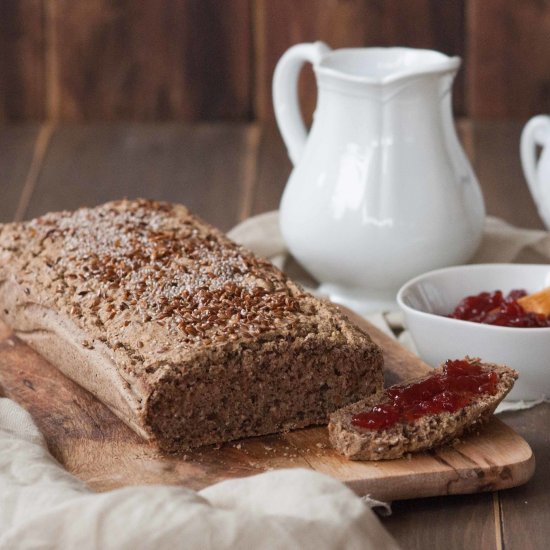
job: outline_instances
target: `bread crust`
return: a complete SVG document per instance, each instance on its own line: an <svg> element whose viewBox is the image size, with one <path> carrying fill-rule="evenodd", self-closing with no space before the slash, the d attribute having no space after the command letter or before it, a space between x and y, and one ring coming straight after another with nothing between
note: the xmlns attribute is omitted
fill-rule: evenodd
<svg viewBox="0 0 550 550"><path fill-rule="evenodd" d="M230 241L222 233L190 214L185 207L150 201L115 201L96 208L50 214L29 222L0 225L0 317L27 343L72 379L95 395L141 436L169 451L326 422L330 411L372 393L382 388L382 353L369 337L334 307L307 294L271 264Z"/></svg>
<svg viewBox="0 0 550 550"><path fill-rule="evenodd" d="M331 414L328 427L330 442L336 450L350 460L384 460L401 458L407 454L428 450L450 443L489 419L498 405L511 389L518 376L516 371L508 367L486 363L481 363L477 360L467 359L482 365L484 369L496 372L499 378L496 395L486 395L476 398L468 405L455 412L444 412L437 414L430 414L408 423L398 423L390 428L375 430L363 429L352 424L352 416L384 401L385 395L383 391L379 392L368 398L347 406ZM411 381L416 382L441 371L441 366L428 375Z"/></svg>

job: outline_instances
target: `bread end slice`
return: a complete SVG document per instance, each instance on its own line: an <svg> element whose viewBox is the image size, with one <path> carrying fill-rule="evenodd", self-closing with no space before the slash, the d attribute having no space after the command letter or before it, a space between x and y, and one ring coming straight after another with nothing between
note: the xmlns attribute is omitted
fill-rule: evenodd
<svg viewBox="0 0 550 550"><path fill-rule="evenodd" d="M400 458L407 454L431 449L451 442L470 430L489 419L499 403L509 392L518 376L517 372L509 367L481 362L475 359L467 358L468 362L475 362L481 365L484 371L495 371L499 378L495 395L486 394L476 398L469 404L455 412L445 412L424 416L410 423L399 422L390 428L374 430L360 428L352 424L353 416L384 401L385 393L379 392L370 397L340 409L331 415L328 427L331 444L340 453L350 460L383 460ZM428 375L408 382L417 382L441 371L443 367L439 367Z"/></svg>

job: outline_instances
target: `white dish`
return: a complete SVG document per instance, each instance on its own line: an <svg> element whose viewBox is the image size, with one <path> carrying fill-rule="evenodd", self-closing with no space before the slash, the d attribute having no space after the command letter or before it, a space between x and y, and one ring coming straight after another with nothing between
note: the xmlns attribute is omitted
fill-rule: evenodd
<svg viewBox="0 0 550 550"><path fill-rule="evenodd" d="M534 400L550 396L550 328L516 328L487 325L453 319L446 317L464 297L486 291L501 290L506 293L515 288L525 289L529 294L550 285L550 265L508 264L479 264L453 267L432 271L417 277L406 283L398 292L397 301L405 316L405 322L421 356L429 365L436 366L448 359L460 358L466 355L480 358L485 361L508 365L518 371L520 376L507 400Z"/></svg>

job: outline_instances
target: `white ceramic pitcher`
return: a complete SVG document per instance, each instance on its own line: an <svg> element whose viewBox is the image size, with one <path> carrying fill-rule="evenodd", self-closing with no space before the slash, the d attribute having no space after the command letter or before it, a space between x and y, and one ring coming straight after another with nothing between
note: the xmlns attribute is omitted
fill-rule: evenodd
<svg viewBox="0 0 550 550"><path fill-rule="evenodd" d="M451 86L461 60L434 51L403 48L371 48L332 50L322 42L292 46L280 60L274 73L273 90L276 118L294 168L283 195L280 210L281 230L291 252L304 267L322 283L321 291L337 302L345 304L362 313L383 308L394 308L397 289L411 277L432 269L468 261L480 243L484 216L483 199L476 179L456 136L451 107ZM297 78L304 62L313 64L318 86L318 100L312 128L308 136L300 112L297 97Z"/></svg>
<svg viewBox="0 0 550 550"><path fill-rule="evenodd" d="M548 229L550 229L550 116L542 115L538 115L530 120L523 129L520 147L521 158L524 174L534 201L538 209L539 214ZM543 150L537 163L537 146L543 147Z"/></svg>

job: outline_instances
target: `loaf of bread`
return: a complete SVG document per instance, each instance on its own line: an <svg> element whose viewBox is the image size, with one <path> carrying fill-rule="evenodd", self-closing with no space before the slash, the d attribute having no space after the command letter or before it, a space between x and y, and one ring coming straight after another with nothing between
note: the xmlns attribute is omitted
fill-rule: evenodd
<svg viewBox="0 0 550 550"><path fill-rule="evenodd" d="M112 202L95 208L49 214L31 221L0 226L0 317L28 344L68 376L96 396L134 430L166 451L178 450L323 423L334 410L382 389L382 353L368 336L331 305L309 295L266 260L260 259L193 215L183 206L141 200Z"/></svg>
<svg viewBox="0 0 550 550"><path fill-rule="evenodd" d="M353 418L362 412L371 410L375 406L389 403L388 390L382 391L368 398L340 409L330 416L329 435L331 443L336 450L351 460L380 460L400 458L407 454L431 449L451 442L488 419L502 399L508 394L518 376L516 371L508 367L481 363L468 357L467 361L481 366L483 372L492 372L497 375L495 394L483 393L472 399L470 403L453 412L441 412L437 414L426 414L412 421L399 421L385 428L371 429L358 426L353 423ZM444 367L439 367L426 377L408 381L407 384L412 384L441 373Z"/></svg>

